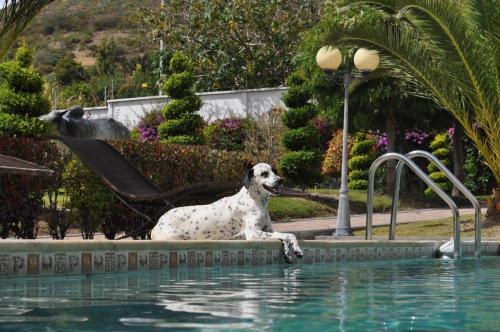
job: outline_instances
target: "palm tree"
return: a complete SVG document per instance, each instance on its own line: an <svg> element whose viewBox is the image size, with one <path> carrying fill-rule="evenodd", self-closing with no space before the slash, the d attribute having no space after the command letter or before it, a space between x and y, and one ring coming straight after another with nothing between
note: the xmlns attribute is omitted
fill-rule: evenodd
<svg viewBox="0 0 500 332"><path fill-rule="evenodd" d="M5 55L14 41L24 30L36 14L44 7L55 0L6 0L2 7L0 7L0 59Z"/></svg>
<svg viewBox="0 0 500 332"><path fill-rule="evenodd" d="M481 153L500 187L500 43L500 0L355 0L353 1L337 1L348 5L332 8L318 28L323 34L324 41L341 46L375 48L380 52L384 65L422 88L443 108L452 114Z"/></svg>

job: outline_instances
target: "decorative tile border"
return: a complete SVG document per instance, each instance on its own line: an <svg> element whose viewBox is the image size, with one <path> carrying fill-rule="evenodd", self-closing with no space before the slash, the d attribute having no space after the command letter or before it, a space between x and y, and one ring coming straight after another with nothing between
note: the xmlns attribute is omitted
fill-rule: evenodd
<svg viewBox="0 0 500 332"><path fill-rule="evenodd" d="M278 264L284 263L281 243L276 241L112 241L7 241L0 241L0 277L70 275L105 273L117 273L135 271L208 267L247 266ZM438 241L302 241L301 246L304 252L303 259L294 259L294 264L308 264L350 261L370 261L427 257L435 257L437 249L444 242ZM484 255L499 255L500 242L484 241L482 245ZM464 243L464 255L474 254L474 243Z"/></svg>

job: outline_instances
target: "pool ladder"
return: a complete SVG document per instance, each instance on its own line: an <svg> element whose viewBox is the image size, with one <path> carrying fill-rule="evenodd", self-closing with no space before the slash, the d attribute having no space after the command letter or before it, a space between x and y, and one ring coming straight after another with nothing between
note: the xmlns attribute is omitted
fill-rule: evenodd
<svg viewBox="0 0 500 332"><path fill-rule="evenodd" d="M481 237L480 233L481 221L481 211L480 206L476 198L472 194L453 174L439 159L427 151L415 150L404 155L397 153L386 153L375 160L372 164L369 171L368 183L366 227L366 240L372 240L373 201L375 173L379 166L386 161L391 160L399 160L396 169L395 180L391 214L389 240L395 240L395 235L397 214L399 198L399 192L402 172L405 164L421 179L430 187L434 190L436 194L446 202L452 211L454 236L454 257L458 258L462 256L460 237L460 222L458 209L452 198L447 194L433 181L429 178L425 172L411 160L414 158L422 157L434 163L447 177L464 196L470 201L474 208L475 212L475 256L480 258L481 250Z"/></svg>

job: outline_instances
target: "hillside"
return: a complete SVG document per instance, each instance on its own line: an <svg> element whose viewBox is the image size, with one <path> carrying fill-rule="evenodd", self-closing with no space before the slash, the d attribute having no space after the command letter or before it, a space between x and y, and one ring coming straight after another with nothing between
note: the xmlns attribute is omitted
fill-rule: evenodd
<svg viewBox="0 0 500 332"><path fill-rule="evenodd" d="M141 35L135 18L138 8L146 6L155 6L159 2L154 0L92 0L88 1L72 0L58 0L47 7L34 19L25 33L24 37L30 47L36 50L35 62L38 68L45 74L50 73L57 62L62 56L70 52L74 54L77 61L88 67L96 63L95 53L97 46L105 39L113 38L118 46L125 49L126 57L130 59L141 56L147 51L157 47L152 41L145 38Z"/></svg>

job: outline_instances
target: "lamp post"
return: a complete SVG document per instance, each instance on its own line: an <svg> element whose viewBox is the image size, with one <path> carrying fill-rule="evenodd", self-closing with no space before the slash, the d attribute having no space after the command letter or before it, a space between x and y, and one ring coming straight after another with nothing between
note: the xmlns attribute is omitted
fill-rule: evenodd
<svg viewBox="0 0 500 332"><path fill-rule="evenodd" d="M347 178L348 146L348 109L349 87L352 79L358 75L352 71L352 67L348 64L343 70L338 70L342 62L342 55L339 49L331 46L324 46L318 52L316 56L316 61L319 67L329 76L342 76L344 88L344 103L343 126L342 160L341 171L341 186L340 190L336 229L334 235L337 236L348 236L352 235L352 230L350 222L350 217ZM363 76L367 76L372 71L377 68L379 61L379 57L376 51L359 48L355 54L353 61L356 68L360 71Z"/></svg>

